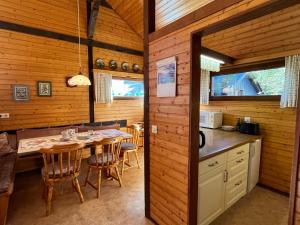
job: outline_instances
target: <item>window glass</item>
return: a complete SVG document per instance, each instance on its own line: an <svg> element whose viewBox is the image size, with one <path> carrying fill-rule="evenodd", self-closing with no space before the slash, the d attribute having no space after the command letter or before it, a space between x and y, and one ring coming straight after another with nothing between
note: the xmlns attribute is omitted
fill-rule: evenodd
<svg viewBox="0 0 300 225"><path fill-rule="evenodd" d="M115 97L143 97L144 95L144 86L143 81L129 80L113 79L112 82L112 95Z"/></svg>
<svg viewBox="0 0 300 225"><path fill-rule="evenodd" d="M217 75L212 77L212 86L211 95L214 96L274 96L281 95L283 91L285 74L285 68L273 68L275 69L270 69L254 71L223 75Z"/></svg>

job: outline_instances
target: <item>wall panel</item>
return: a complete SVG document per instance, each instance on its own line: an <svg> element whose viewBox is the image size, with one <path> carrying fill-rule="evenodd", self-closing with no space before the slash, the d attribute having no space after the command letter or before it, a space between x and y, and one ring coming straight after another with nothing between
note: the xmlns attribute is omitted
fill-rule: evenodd
<svg viewBox="0 0 300 225"><path fill-rule="evenodd" d="M128 26L124 20L112 10L101 6L100 8L94 39L96 40L129 48L139 50L143 50L143 42L140 36ZM95 121L97 122L101 121L120 120L126 119L129 125L134 122L143 121L143 98L139 99L123 100L116 100L111 104L103 104L95 103ZM110 60L116 60L120 68L122 62L128 62L130 69L135 62L143 69L143 57L109 50L100 48L93 48L94 63L99 58L103 59L107 67ZM112 74L115 77L123 77L143 79L143 75L141 74L128 73L113 71L104 71L106 70L100 72ZM93 68L97 68L95 64Z"/></svg>
<svg viewBox="0 0 300 225"><path fill-rule="evenodd" d="M99 13L97 21L96 26L94 37L95 40L100 40L103 42L120 46L138 50L143 50L143 41L141 37L113 10L105 7L100 7Z"/></svg>
<svg viewBox="0 0 300 225"><path fill-rule="evenodd" d="M63 125L80 123L89 121L88 106L88 87L67 88L65 82L66 77L78 72L79 68L78 61L78 46L71 43L8 31L4 30L0 30L0 78L0 111L10 113L10 119L0 120L0 130L9 130L33 127L44 127L58 125ZM29 85L31 98L29 102L22 103L13 101L13 95L12 86L15 84L20 84ZM52 97L37 97L36 80L46 80L51 81L53 90ZM87 48L82 45L83 72L87 73Z"/></svg>
<svg viewBox="0 0 300 225"><path fill-rule="evenodd" d="M196 10L208 4L214 0L160 0L156 0L156 7L155 11L156 21L156 30L158 30L171 23Z"/></svg>
<svg viewBox="0 0 300 225"><path fill-rule="evenodd" d="M61 0L57 1L41 0L28 0L24 1L18 0L7 0L3 1L0 1L0 20L4 21L28 26L61 33L70 35L77 36L77 2L72 0ZM86 21L86 0L80 0L80 21L81 33L83 37L86 37L87 30Z"/></svg>

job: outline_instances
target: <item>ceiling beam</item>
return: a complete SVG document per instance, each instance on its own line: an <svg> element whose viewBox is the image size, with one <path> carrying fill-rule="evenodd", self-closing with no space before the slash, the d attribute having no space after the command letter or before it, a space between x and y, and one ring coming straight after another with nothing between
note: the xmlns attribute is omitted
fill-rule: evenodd
<svg viewBox="0 0 300 225"><path fill-rule="evenodd" d="M203 54L207 56L221 60L228 64L233 64L234 60L237 60L234 58L229 56L215 51L208 48L202 47L201 48L201 54Z"/></svg>
<svg viewBox="0 0 300 225"><path fill-rule="evenodd" d="M88 31L88 38L91 39L92 39L95 31L96 24L99 11L99 8L101 4L102 0L94 0L93 3L89 20Z"/></svg>

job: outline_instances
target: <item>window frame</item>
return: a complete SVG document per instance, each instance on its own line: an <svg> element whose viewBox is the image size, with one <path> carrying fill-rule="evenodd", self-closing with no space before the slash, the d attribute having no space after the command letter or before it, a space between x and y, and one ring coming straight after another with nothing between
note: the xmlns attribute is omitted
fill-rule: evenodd
<svg viewBox="0 0 300 225"><path fill-rule="evenodd" d="M210 86L209 101L280 101L281 97L281 95L276 95L254 96L212 96L212 78L215 76L228 75L242 72L246 72L262 70L279 68L284 67L285 67L285 62L284 58L280 58L275 60L264 62L260 62L253 64L238 65L236 66L223 69L219 72L211 72L210 79Z"/></svg>
<svg viewBox="0 0 300 225"><path fill-rule="evenodd" d="M113 100L139 100L144 98L144 96L113 96ZM140 81L144 83L144 80L139 78L125 77L120 77L114 76L113 75L112 80L127 80L136 81Z"/></svg>

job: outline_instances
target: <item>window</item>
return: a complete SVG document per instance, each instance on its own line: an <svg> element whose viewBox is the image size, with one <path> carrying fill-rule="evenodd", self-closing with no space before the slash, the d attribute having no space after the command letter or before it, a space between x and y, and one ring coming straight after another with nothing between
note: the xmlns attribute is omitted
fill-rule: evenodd
<svg viewBox="0 0 300 225"><path fill-rule="evenodd" d="M135 80L117 79L113 79L112 82L112 96L113 94L114 98L123 97L127 98L128 97L143 97L144 95L144 86L143 81L139 80Z"/></svg>
<svg viewBox="0 0 300 225"><path fill-rule="evenodd" d="M283 92L284 83L285 75L285 70L284 66L279 68L276 68L260 70L227 74L219 74L211 76L211 97L228 97L239 97L243 96L245 97L249 97L276 96L280 96Z"/></svg>

